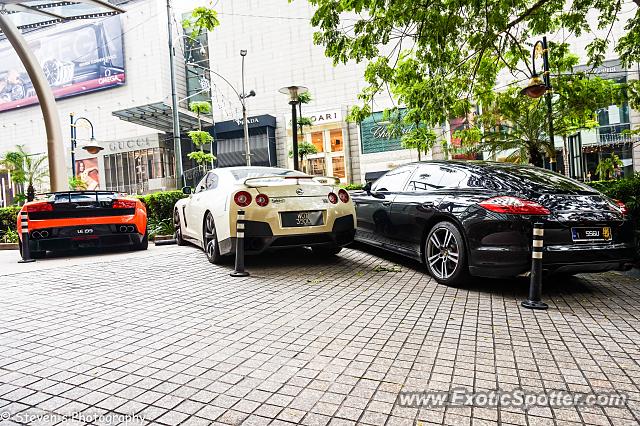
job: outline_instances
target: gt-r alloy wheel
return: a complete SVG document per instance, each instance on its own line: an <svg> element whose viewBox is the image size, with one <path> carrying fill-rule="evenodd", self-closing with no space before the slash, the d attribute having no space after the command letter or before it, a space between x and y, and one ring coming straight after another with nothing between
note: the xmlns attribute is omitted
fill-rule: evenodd
<svg viewBox="0 0 640 426"><path fill-rule="evenodd" d="M175 239L178 246L182 246L186 245L186 243L183 237L183 236L181 228L181 223L179 215L177 208L174 212L174 219Z"/></svg>
<svg viewBox="0 0 640 426"><path fill-rule="evenodd" d="M463 239L457 228L452 224L448 222L440 222L432 228L427 237L425 244L425 262L431 276L433 277L440 283L448 285L460 284L467 277L467 270L465 248Z"/></svg>
<svg viewBox="0 0 640 426"><path fill-rule="evenodd" d="M203 242L204 248L208 261L213 264L217 264L221 262L221 257L218 243L214 221L212 214L208 212L205 218L204 225L204 229Z"/></svg>

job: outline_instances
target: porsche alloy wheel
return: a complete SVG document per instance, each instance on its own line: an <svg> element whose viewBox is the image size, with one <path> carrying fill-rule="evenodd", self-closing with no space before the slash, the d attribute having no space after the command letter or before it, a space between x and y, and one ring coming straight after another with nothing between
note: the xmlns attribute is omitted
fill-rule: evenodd
<svg viewBox="0 0 640 426"><path fill-rule="evenodd" d="M217 238L214 220L212 215L209 211L205 217L204 226L203 245L208 261L213 264L217 264L221 262L221 257Z"/></svg>
<svg viewBox="0 0 640 426"><path fill-rule="evenodd" d="M179 214L177 208L174 212L174 219L175 239L178 246L182 246L186 245L186 243L183 237L181 226L181 223Z"/></svg>
<svg viewBox="0 0 640 426"><path fill-rule="evenodd" d="M462 282L466 276L466 258L464 244L461 234L455 226L448 222L440 222L431 229L425 243L425 262L430 274L440 283L450 285L458 284Z"/></svg>

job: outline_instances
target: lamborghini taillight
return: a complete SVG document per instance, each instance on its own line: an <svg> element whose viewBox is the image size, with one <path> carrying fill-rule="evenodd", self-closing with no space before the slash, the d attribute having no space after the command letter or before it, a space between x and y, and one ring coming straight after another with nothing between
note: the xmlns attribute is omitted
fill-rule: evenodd
<svg viewBox="0 0 640 426"><path fill-rule="evenodd" d="M25 208L28 213L41 212L46 212L53 211L53 205L47 202L38 202L40 203L35 203L25 206Z"/></svg>
<svg viewBox="0 0 640 426"><path fill-rule="evenodd" d="M114 199L112 204L112 208L117 209L134 209L136 206L136 202L135 200L123 199Z"/></svg>

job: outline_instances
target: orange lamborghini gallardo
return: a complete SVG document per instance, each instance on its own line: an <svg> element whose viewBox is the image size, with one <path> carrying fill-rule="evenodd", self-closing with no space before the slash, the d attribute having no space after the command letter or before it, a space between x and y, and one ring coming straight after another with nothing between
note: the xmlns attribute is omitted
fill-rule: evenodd
<svg viewBox="0 0 640 426"><path fill-rule="evenodd" d="M148 246L147 213L144 204L139 200L115 192L103 191L69 191L46 194L24 205L19 213L27 211L28 217L29 247L32 258L41 258L49 251L55 251L89 247L125 246L138 250L146 250ZM21 214L18 214L18 230L21 229ZM20 247L22 251L23 238L20 232Z"/></svg>

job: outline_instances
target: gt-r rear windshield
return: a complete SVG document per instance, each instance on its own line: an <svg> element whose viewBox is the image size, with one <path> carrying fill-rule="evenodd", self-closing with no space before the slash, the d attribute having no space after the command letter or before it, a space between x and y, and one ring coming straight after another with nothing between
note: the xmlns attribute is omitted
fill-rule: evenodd
<svg viewBox="0 0 640 426"><path fill-rule="evenodd" d="M241 169L237 169L231 170L231 174L232 174L236 181L243 181L249 178L272 176L307 176L307 174L301 172L284 169L272 168L265 167L263 168L257 168L253 168Z"/></svg>

